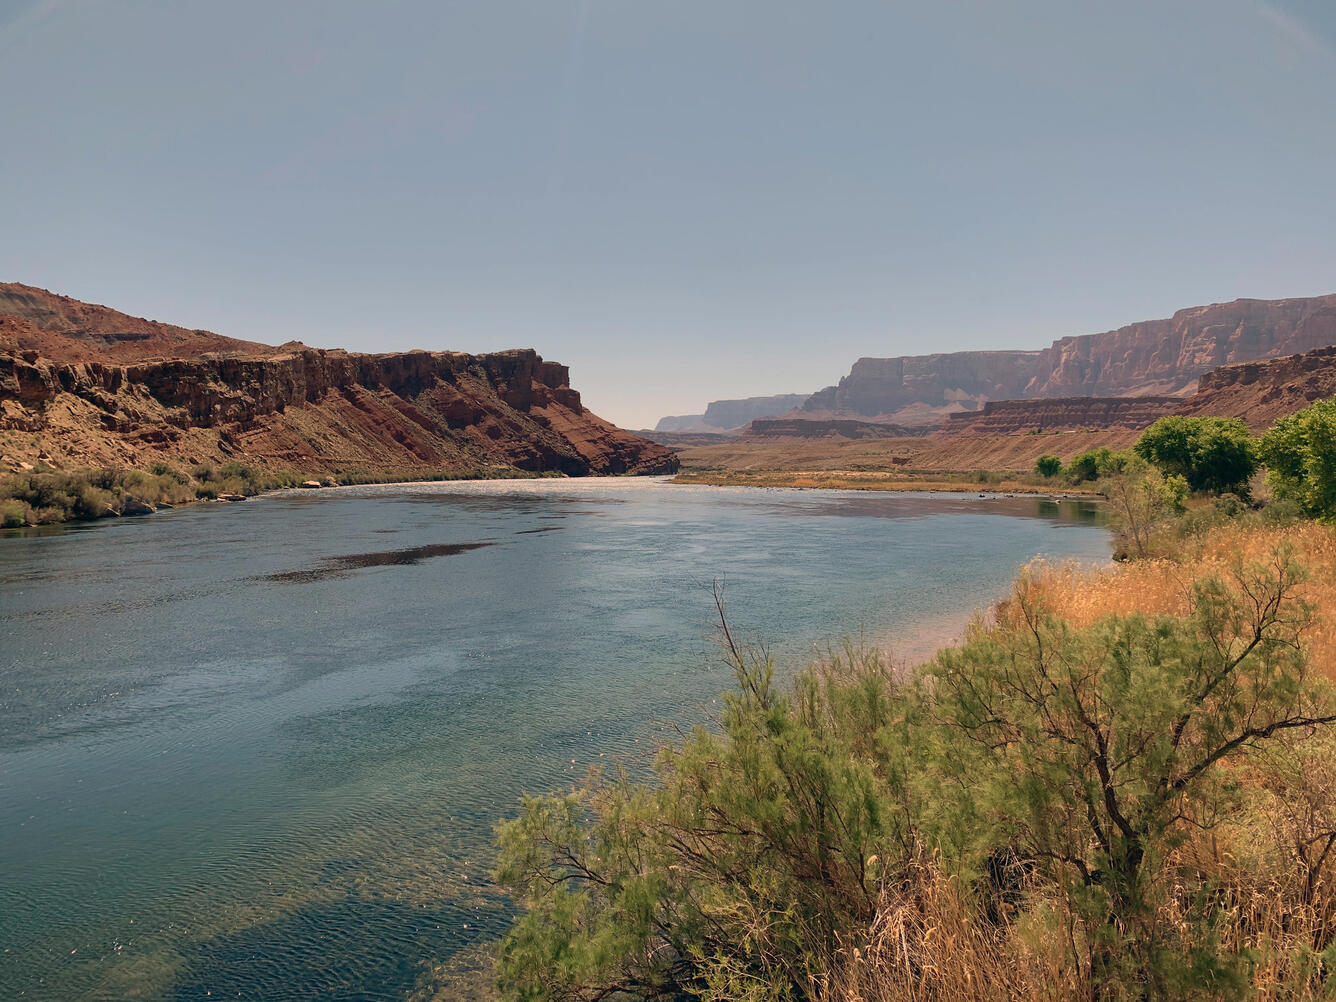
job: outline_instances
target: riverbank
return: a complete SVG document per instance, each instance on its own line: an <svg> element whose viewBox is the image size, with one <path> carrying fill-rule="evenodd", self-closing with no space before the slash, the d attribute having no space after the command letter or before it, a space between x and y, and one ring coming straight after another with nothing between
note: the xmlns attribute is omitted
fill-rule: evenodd
<svg viewBox="0 0 1336 1002"><path fill-rule="evenodd" d="M1159 530L1141 558L1096 569L1039 561L1022 570L1008 597L975 621L963 640L906 678L875 649L847 648L820 659L791 686L774 682L766 655L730 643L738 685L725 702L718 733L700 729L661 752L658 781L641 787L592 779L572 792L528 799L521 817L499 827L499 880L526 909L498 951L500 998L595 997L608 985L634 999L675 991L723 1001L745 983L765 988L745 997L790 997L822 1002L1031 1002L1123 997L1325 1000L1336 985L1329 959L1336 945L1336 797L1328 781L1336 755L1336 530L1280 511L1233 512L1227 506L1196 510Z"/></svg>
<svg viewBox="0 0 1336 1002"><path fill-rule="evenodd" d="M718 486L773 487L882 491L1014 494L1093 499L1103 496L1098 491L1087 488L1036 482L1032 479L1023 479L1012 473L988 471L956 476L860 471L752 471L692 469L679 472L671 481L678 484Z"/></svg>
<svg viewBox="0 0 1336 1002"><path fill-rule="evenodd" d="M148 515L156 511L204 503L238 503L274 491L290 489L315 489L376 484L402 484L489 480L523 480L565 477L559 473L533 473L505 467L434 471L410 470L386 472L345 471L313 474L284 470L274 471L233 462L219 466L199 465L184 470L159 462L148 470L92 468L64 471L45 466L0 478L0 529L17 529Z"/></svg>

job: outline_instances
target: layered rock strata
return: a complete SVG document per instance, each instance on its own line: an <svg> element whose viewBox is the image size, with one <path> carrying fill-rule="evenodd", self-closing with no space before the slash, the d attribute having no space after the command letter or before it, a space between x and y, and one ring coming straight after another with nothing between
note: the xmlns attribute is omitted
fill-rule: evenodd
<svg viewBox="0 0 1336 1002"><path fill-rule="evenodd" d="M827 416L872 417L903 422L911 416L941 417L949 410L975 410L990 400L1092 396L1185 396L1193 392L1199 377L1219 366L1304 352L1336 343L1336 295L1270 301L1245 299L1182 310L1167 319L1140 322L1102 333L1062 338L1040 351L971 352L858 360L838 385L821 390L806 401L802 409Z"/></svg>
<svg viewBox="0 0 1336 1002"><path fill-rule="evenodd" d="M462 473L557 472L569 475L667 473L678 467L670 450L621 430L588 411L570 385L568 369L526 349L479 355L450 352L362 354L289 345L252 351L250 343L172 327L163 342L134 325L149 324L102 308L70 306L50 317L37 313L29 287L18 287L28 302L28 317L0 317L0 462L14 469L38 460L64 465L146 465L156 459L194 463L238 460L302 471ZM193 340L211 351L197 357L153 359ZM71 315L85 324L73 332L44 330L38 323L60 324Z"/></svg>

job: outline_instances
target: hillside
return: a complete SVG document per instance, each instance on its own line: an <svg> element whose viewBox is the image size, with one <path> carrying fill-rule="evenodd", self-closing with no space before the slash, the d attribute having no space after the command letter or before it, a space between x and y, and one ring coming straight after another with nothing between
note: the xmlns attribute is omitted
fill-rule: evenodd
<svg viewBox="0 0 1336 1002"><path fill-rule="evenodd" d="M158 460L195 464L236 460L315 474L340 472L458 473L557 472L571 475L673 472L677 462L668 450L615 427L584 408L565 367L526 349L479 355L421 351L380 355L308 348L296 342L274 347L149 321L26 286L0 284L0 469L18 470L42 461L57 466L146 466Z"/></svg>

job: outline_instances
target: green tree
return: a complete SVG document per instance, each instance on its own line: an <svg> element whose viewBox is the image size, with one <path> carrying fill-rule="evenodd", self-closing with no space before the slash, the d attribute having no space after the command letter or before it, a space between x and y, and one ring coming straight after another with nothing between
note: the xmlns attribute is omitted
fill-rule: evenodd
<svg viewBox="0 0 1336 1002"><path fill-rule="evenodd" d="M1125 458L1120 472L1101 478L1101 488L1108 501L1109 526L1114 536L1116 557L1146 557L1150 554L1153 543L1175 516L1182 512L1188 484L1181 476L1163 474L1135 455Z"/></svg>
<svg viewBox="0 0 1336 1002"><path fill-rule="evenodd" d="M1241 420L1232 418L1168 416L1158 420L1145 430L1133 447L1136 453L1168 474L1183 476L1192 491L1246 493L1248 481L1256 471L1257 461L1254 443L1247 427Z"/></svg>
<svg viewBox="0 0 1336 1002"><path fill-rule="evenodd" d="M1267 468L1268 481L1279 496L1293 500L1308 516L1328 520L1336 516L1336 399L1315 402L1303 410L1279 420L1262 438L1259 448L1260 457Z"/></svg>
<svg viewBox="0 0 1336 1002"><path fill-rule="evenodd" d="M1062 471L1062 464L1061 460L1058 456L1049 454L1039 456L1035 464L1035 472L1041 476L1046 477L1053 477Z"/></svg>

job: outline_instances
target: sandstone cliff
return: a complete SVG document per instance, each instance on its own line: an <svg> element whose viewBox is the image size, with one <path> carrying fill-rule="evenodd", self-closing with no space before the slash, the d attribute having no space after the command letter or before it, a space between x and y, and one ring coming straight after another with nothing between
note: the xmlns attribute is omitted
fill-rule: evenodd
<svg viewBox="0 0 1336 1002"><path fill-rule="evenodd" d="M1059 339L1041 351L973 352L858 360L839 385L817 392L803 405L806 411L832 416L876 417L904 423L911 420L940 420L947 411L972 410L991 400L1088 396L1174 396L1190 394L1199 376L1221 365L1288 355L1336 343L1336 294L1322 297L1268 301L1245 300L1181 310L1171 318L1138 323L1108 332Z"/></svg>
<svg viewBox="0 0 1336 1002"><path fill-rule="evenodd" d="M954 413L934 434L939 438L979 435L1082 430L1143 429L1164 415L1240 417L1258 434L1271 426L1277 419L1301 409L1316 400L1336 397L1336 345L1301 353L1270 359L1226 365L1200 375L1196 392L1186 397L1068 397L988 402L981 411Z"/></svg>
<svg viewBox="0 0 1336 1002"><path fill-rule="evenodd" d="M22 286L0 286L0 307L19 311L0 318L0 463L12 469L41 460L57 465L142 466L157 460L201 463L234 460L315 473L361 472L523 471L574 474L672 473L678 463L668 450L617 428L584 408L565 368L526 349L481 355L424 351L375 355L313 349L295 343L276 348L154 323Z"/></svg>
<svg viewBox="0 0 1336 1002"><path fill-rule="evenodd" d="M1175 413L1243 418L1255 432L1264 431L1277 419L1301 409L1315 401L1336 396L1336 347L1328 346L1304 353L1268 360L1227 365L1202 376L1195 394L1181 402Z"/></svg>
<svg viewBox="0 0 1336 1002"><path fill-rule="evenodd" d="M1032 379L1038 351L981 351L887 358L860 358L838 385L816 392L803 405L804 411L906 418L905 411L917 404L926 424L943 416L932 409L960 410L964 404L971 409L984 401L1021 396Z"/></svg>
<svg viewBox="0 0 1336 1002"><path fill-rule="evenodd" d="M777 416L799 407L808 399L808 394L782 394L769 396L712 401L708 404L705 413L698 415L669 416L661 418L654 429L659 432L718 432L739 429L756 419Z"/></svg>

